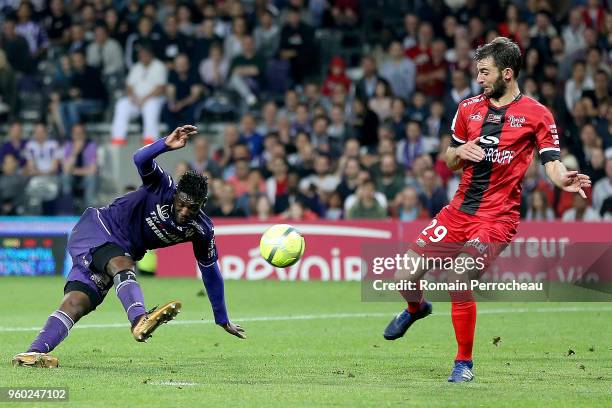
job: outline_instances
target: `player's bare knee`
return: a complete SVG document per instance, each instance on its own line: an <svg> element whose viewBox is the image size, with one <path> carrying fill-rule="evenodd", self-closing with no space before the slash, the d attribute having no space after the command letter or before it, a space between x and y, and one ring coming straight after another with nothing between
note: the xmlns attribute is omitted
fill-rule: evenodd
<svg viewBox="0 0 612 408"><path fill-rule="evenodd" d="M76 291L73 291L66 294L61 304L59 309L69 315L72 320L76 322L91 311L91 303L89 297L84 293Z"/></svg>
<svg viewBox="0 0 612 408"><path fill-rule="evenodd" d="M108 263L106 267L106 273L113 278L119 273L123 271L129 270L134 271L135 269L135 263L131 257L127 256L119 256L111 259Z"/></svg>

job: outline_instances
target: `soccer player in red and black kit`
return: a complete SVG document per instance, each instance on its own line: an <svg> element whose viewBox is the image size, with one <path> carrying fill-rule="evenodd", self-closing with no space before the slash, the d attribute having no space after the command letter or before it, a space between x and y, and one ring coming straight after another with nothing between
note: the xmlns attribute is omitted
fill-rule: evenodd
<svg viewBox="0 0 612 408"><path fill-rule="evenodd" d="M554 184L565 191L575 192L586 198L583 188L592 186L589 177L574 171L568 171L560 160L559 138L553 116L547 108L532 98L522 95L516 80L521 66L521 53L518 45L504 37L500 37L478 48L475 55L478 82L483 88L483 94L465 100L460 103L452 125L452 142L446 153L446 163L454 170L462 169L463 173L458 190L450 204L443 209L421 233L408 253L408 257L420 257L435 254L441 244L455 245L454 257L473 258L471 265L477 265L474 258L485 255L489 264L514 237L518 225L522 180L536 148L547 175ZM476 316L476 305L470 292L450 292L452 308L451 314L458 347L454 366L448 382L465 382L474 379L472 355ZM391 320L384 333L385 339L392 340L402 337L413 323L431 313L433 305L422 298L422 291L400 292L408 303L408 307ZM421 267L411 271L397 271L396 278L417 281L427 272L423 261ZM465 272L464 278L477 279L486 267Z"/></svg>

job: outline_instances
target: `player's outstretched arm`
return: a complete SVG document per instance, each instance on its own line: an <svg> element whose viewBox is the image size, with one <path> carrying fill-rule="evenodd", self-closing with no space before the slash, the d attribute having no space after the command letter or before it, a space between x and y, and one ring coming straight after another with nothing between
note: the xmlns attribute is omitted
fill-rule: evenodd
<svg viewBox="0 0 612 408"><path fill-rule="evenodd" d="M209 265L205 265L198 261L199 266L204 284L210 301L215 319L215 323L223 328L227 332L242 339L246 339L244 331L240 325L232 323L229 319L226 307L224 293L224 284L222 276L216 261Z"/></svg>
<svg viewBox="0 0 612 408"><path fill-rule="evenodd" d="M558 160L545 162L545 172L552 182L558 187L566 191L579 193L582 197L586 199L586 195L583 189L591 187L591 181L589 176L584 174L579 173L576 171L570 171Z"/></svg>
<svg viewBox="0 0 612 408"><path fill-rule="evenodd" d="M157 173L162 174L164 173L156 170L158 166L154 158L163 153L171 150L175 150L184 147L188 139L197 133L197 128L190 125L186 125L175 129L169 136L158 140L154 143L137 150L133 158L138 171L142 178L144 184L152 183L156 178Z"/></svg>

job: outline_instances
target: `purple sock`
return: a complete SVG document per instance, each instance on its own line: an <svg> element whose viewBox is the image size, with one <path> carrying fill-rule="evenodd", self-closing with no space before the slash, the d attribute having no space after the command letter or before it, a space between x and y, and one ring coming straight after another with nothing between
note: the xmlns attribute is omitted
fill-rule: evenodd
<svg viewBox="0 0 612 408"><path fill-rule="evenodd" d="M123 271L114 276L114 282L117 295L127 313L129 321L133 326L137 321L139 317L146 313L144 302L144 297L140 286L133 271L129 270L127 271Z"/></svg>
<svg viewBox="0 0 612 408"><path fill-rule="evenodd" d="M47 353L53 350L61 342L66 338L70 330L74 324L73 320L65 313L59 310L57 310L50 315L42 329L29 348L27 352L38 352Z"/></svg>

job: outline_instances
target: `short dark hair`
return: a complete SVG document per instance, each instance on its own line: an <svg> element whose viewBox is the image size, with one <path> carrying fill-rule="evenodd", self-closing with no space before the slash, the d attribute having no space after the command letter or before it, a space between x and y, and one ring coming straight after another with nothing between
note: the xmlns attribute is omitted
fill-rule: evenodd
<svg viewBox="0 0 612 408"><path fill-rule="evenodd" d="M497 37L489 43L481 46L477 49L474 58L477 62L489 57L492 57L495 64L500 71L507 68L512 69L514 78L517 78L519 74L522 61L520 48L516 43L505 37Z"/></svg>
<svg viewBox="0 0 612 408"><path fill-rule="evenodd" d="M206 200L208 192L208 180L207 176L192 170L188 170L179 180L177 188L177 192L182 192L191 198L195 200Z"/></svg>

